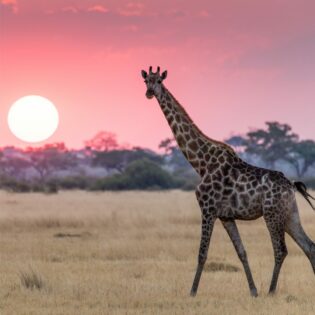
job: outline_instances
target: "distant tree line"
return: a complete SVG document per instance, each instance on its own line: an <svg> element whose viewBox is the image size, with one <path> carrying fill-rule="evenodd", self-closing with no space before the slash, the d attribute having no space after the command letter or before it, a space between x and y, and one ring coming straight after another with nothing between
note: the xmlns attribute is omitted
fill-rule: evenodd
<svg viewBox="0 0 315 315"><path fill-rule="evenodd" d="M62 143L55 143L36 148L19 149L12 147L7 147L0 149L0 188L12 191L22 192L39 191L50 193L56 192L60 189L111 190L118 190L147 189L151 190L170 189L193 189L199 180L198 176L183 156L174 139L170 138L165 139L159 144L160 154L148 149L118 144L115 134L102 131L86 142L84 148L77 150L70 150ZM249 131L246 135L239 135L233 136L226 140L244 160L259 166L282 170L288 177L302 178L309 185L315 188L315 176L314 172L315 160L315 142L311 140L300 140L289 125L276 122L266 122L266 128Z"/></svg>
<svg viewBox="0 0 315 315"><path fill-rule="evenodd" d="M118 144L115 134L108 132L99 132L96 136L85 142L85 147L78 150L70 150L62 143L47 144L41 147L22 149L11 147L0 148L0 188L17 192L36 192L41 191L49 193L56 192L60 189L109 190L156 189L169 189L173 188L184 189L191 189L198 178L182 155L173 161L170 157L179 153L178 152L159 154L151 150L138 147L132 147ZM177 169L185 165L181 172Z"/></svg>

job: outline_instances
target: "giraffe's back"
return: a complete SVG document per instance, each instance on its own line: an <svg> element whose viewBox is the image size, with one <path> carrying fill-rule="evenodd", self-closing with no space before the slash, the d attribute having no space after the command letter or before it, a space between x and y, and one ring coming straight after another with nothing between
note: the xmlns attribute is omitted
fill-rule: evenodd
<svg viewBox="0 0 315 315"><path fill-rule="evenodd" d="M242 220L253 220L263 216L265 204L273 204L282 199L283 194L287 194L293 191L291 182L280 172L253 166L239 159L232 158L227 158L226 163L221 167L213 172L209 172L203 179L210 181L209 190L210 199L209 203L214 205L213 209L218 217L223 220L239 219Z"/></svg>

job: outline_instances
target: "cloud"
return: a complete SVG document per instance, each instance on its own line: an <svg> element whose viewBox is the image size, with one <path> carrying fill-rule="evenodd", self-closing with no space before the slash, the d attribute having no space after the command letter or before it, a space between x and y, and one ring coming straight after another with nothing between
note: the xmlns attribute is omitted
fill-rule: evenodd
<svg viewBox="0 0 315 315"><path fill-rule="evenodd" d="M299 65L299 60L308 60L309 69L314 69L314 63L311 56L315 50L312 39L314 34L313 28L315 24L311 9L315 7L315 2L310 3L309 7L301 11L297 10L298 4L283 7L279 5L275 7L276 13L270 12L269 6L260 3L246 7L246 11L232 2L224 0L216 5L210 5L207 0L201 0L192 5L190 1L182 1L181 5L177 5L177 1L161 0L162 3L131 0L98 0L82 2L74 2L70 0L41 0L46 5L41 7L34 5L38 0L19 1L19 20L14 18L11 7L17 5L17 0L0 0L1 5L5 6L5 10L12 18L6 19L8 39L18 33L21 38L50 37L65 43L72 43L74 38L82 39L77 44L88 50L90 46L94 49L102 49L108 47L120 51L136 47L154 47L160 52L163 46L167 49L176 49L182 54L191 55L190 51L197 49L204 60L217 64L221 67L230 68L261 69L266 66L272 68L276 65L291 70L295 64ZM37 14L35 20L28 6L33 2L33 10L51 9L49 18L45 15ZM35 36L34 29L39 29ZM269 3L273 0L265 0Z"/></svg>
<svg viewBox="0 0 315 315"><path fill-rule="evenodd" d="M95 6L89 7L87 11L90 12L106 13L110 11L105 7L101 5L93 5Z"/></svg>
<svg viewBox="0 0 315 315"><path fill-rule="evenodd" d="M120 14L124 16L141 16L142 12L143 14L144 5L143 3L137 2L129 2L124 8L119 11Z"/></svg>
<svg viewBox="0 0 315 315"><path fill-rule="evenodd" d="M6 5L17 5L17 1L15 0L0 0L0 3Z"/></svg>
<svg viewBox="0 0 315 315"><path fill-rule="evenodd" d="M17 0L0 0L0 4L6 6L11 8L9 9L13 10L11 11L16 14L18 11L18 5Z"/></svg>
<svg viewBox="0 0 315 315"><path fill-rule="evenodd" d="M53 10L46 10L45 13L48 14L53 14L58 15L59 12L74 14L90 12L102 13L106 13L109 12L109 8L108 10L105 6L99 5L94 5L94 6L82 8L79 8L74 6L70 6L62 7L61 9Z"/></svg>

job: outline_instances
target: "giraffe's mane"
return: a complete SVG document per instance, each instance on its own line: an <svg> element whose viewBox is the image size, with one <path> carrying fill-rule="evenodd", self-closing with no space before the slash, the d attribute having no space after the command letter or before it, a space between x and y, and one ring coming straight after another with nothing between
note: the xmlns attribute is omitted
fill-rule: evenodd
<svg viewBox="0 0 315 315"><path fill-rule="evenodd" d="M226 143L215 140L207 136L194 122L185 109L173 95L164 85L164 88L167 92L173 99L176 103L182 112L187 118L189 121L204 138L210 142L223 148L229 152L234 155L237 155L233 148L227 144Z"/></svg>

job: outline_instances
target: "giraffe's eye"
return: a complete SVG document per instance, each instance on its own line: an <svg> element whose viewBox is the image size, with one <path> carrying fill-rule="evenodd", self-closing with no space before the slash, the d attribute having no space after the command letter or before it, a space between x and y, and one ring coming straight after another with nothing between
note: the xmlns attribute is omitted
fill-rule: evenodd
<svg viewBox="0 0 315 315"><path fill-rule="evenodd" d="M144 80L144 81L147 85L148 81L148 80Z"/></svg>
<svg viewBox="0 0 315 315"><path fill-rule="evenodd" d="M163 82L160 80L156 81L160 84Z"/></svg>

